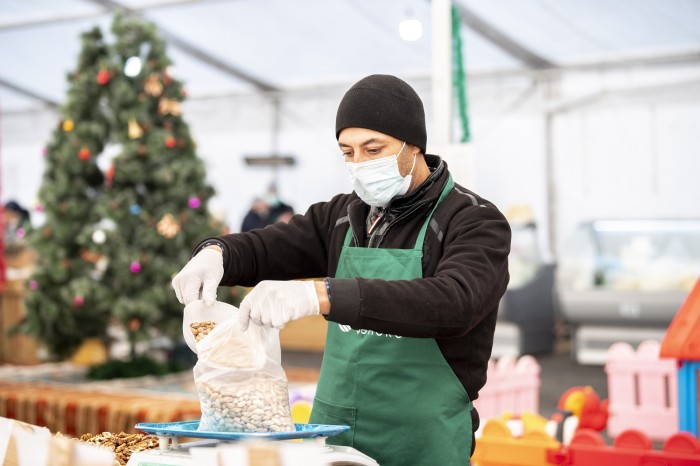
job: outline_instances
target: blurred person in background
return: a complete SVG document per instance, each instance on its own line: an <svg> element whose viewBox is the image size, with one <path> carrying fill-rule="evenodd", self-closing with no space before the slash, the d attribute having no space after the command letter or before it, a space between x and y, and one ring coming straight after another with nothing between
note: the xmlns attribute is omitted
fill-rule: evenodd
<svg viewBox="0 0 700 466"><path fill-rule="evenodd" d="M294 213L292 206L281 201L277 195L276 191L271 189L265 199L261 198L254 199L250 209L244 218L241 228L241 232L246 232L258 228L263 228L274 223L279 222L288 223Z"/></svg>
<svg viewBox="0 0 700 466"><path fill-rule="evenodd" d="M255 198L251 206L242 223L241 232L246 232L255 229L264 227L270 224L270 207L264 199L260 198Z"/></svg>
<svg viewBox="0 0 700 466"><path fill-rule="evenodd" d="M280 199L275 183L273 183L269 189L265 199L270 209L270 224L280 221L287 224L294 214L293 207Z"/></svg>
<svg viewBox="0 0 700 466"><path fill-rule="evenodd" d="M24 245L27 232L31 227L30 214L28 210L23 207L16 201L10 199L4 206L3 216L4 226L4 234L5 246L9 251L16 247Z"/></svg>
<svg viewBox="0 0 700 466"><path fill-rule="evenodd" d="M280 222L284 223L288 223L294 215L294 211L291 206L284 204L286 205L278 207L275 211L273 219L273 223Z"/></svg>
<svg viewBox="0 0 700 466"><path fill-rule="evenodd" d="M311 206L305 214L260 230L205 239L195 248L193 256L172 281L177 297L184 305L201 298L212 305L219 285L255 286L241 303L239 316L242 329L252 324L281 328L291 320L321 314L328 320L328 334L310 423L350 425L350 431L327 439L328 443L352 446L383 465L468 465L479 420L472 403L484 383L492 347L499 301L506 290L511 233L507 220L493 204L454 182L446 164L439 156L426 154L427 135L422 100L407 83L391 75L371 75L354 84L341 99L336 118L336 136L354 191ZM294 280L324 276L322 280Z"/></svg>

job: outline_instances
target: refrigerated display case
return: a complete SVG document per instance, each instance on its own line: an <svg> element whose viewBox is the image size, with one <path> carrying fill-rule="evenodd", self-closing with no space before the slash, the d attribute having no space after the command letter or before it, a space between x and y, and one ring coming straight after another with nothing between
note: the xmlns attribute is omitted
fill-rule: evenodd
<svg viewBox="0 0 700 466"><path fill-rule="evenodd" d="M612 343L622 340L635 346L645 339L660 339L700 273L700 219L654 219L650 220L598 220L582 223L572 235L560 257L557 275L557 286L562 315L569 327L572 337L572 354L581 364L603 364L607 350Z"/></svg>
<svg viewBox="0 0 700 466"><path fill-rule="evenodd" d="M536 224L532 222L511 222L512 239L509 260L510 281L507 289L500 303L492 355L497 358L504 355L541 354L552 352L554 344L555 293L554 288L554 278L555 264L545 262L538 246Z"/></svg>

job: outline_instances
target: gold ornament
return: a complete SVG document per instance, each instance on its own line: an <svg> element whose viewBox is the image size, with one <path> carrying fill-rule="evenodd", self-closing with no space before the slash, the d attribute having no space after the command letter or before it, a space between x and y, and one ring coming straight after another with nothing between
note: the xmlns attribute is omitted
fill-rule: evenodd
<svg viewBox="0 0 700 466"><path fill-rule="evenodd" d="M128 121L128 137L131 139L137 139L143 137L143 131L139 125L135 118L130 118Z"/></svg>
<svg viewBox="0 0 700 466"><path fill-rule="evenodd" d="M176 116L182 115L181 114L180 102L176 100L163 97L159 102L159 113L164 115L169 114Z"/></svg>
<svg viewBox="0 0 700 466"><path fill-rule="evenodd" d="M71 358L72 362L78 365L85 366L91 366L103 363L107 360L109 356L108 351L104 343L98 338L87 338L81 345L76 352Z"/></svg>
<svg viewBox="0 0 700 466"><path fill-rule="evenodd" d="M62 129L66 132L71 132L74 128L74 123L72 119L65 119L62 125Z"/></svg>
<svg viewBox="0 0 700 466"><path fill-rule="evenodd" d="M157 230L159 234L169 239L172 238L178 234L180 230L180 226L172 215L168 213L164 215L157 225Z"/></svg>
<svg viewBox="0 0 700 466"><path fill-rule="evenodd" d="M82 249L80 253L81 257L84 261L89 262L95 264L103 257L101 254L93 252L89 250L86 249Z"/></svg>
<svg viewBox="0 0 700 466"><path fill-rule="evenodd" d="M160 96L163 90L163 86L157 73L153 73L147 77L144 84L144 89L147 94L153 96Z"/></svg>

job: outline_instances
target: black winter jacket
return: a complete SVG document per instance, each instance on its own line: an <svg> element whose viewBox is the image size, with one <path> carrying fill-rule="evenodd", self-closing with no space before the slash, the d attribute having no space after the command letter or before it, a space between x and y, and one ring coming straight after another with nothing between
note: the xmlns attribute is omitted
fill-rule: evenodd
<svg viewBox="0 0 700 466"><path fill-rule="evenodd" d="M476 399L486 380L487 365L491 352L499 302L506 289L509 277L507 260L511 242L509 223L494 205L456 183L453 189L436 210L427 230L423 248L423 279L390 281L358 278L331 279L332 301L328 320L355 328L408 337L434 338L446 360L462 383L471 399ZM329 201L312 205L304 215L295 215L288 224L275 224L262 229L205 239L197 248L214 238L224 244L224 275L221 285L253 286L263 280L282 280L324 277L334 277L347 228L352 225L355 243L367 247L366 222L370 208L353 193L337 195ZM395 198L389 206L381 224L372 229L381 233L381 238L372 238L372 247L393 248L413 248L420 229L448 179L447 164L437 156L425 155L432 172L429 178L412 193Z"/></svg>

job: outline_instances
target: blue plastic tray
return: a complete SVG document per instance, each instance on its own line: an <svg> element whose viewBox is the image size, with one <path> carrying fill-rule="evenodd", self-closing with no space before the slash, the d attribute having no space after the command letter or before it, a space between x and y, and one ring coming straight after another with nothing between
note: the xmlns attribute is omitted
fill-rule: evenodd
<svg viewBox="0 0 700 466"><path fill-rule="evenodd" d="M197 430L199 426L199 420L189 421L165 423L139 423L135 425L135 428L141 431L161 437L187 437L226 440L263 439L280 440L334 436L349 430L350 426L338 425L308 424L295 424L296 431L292 432L277 432L257 433L202 431Z"/></svg>

